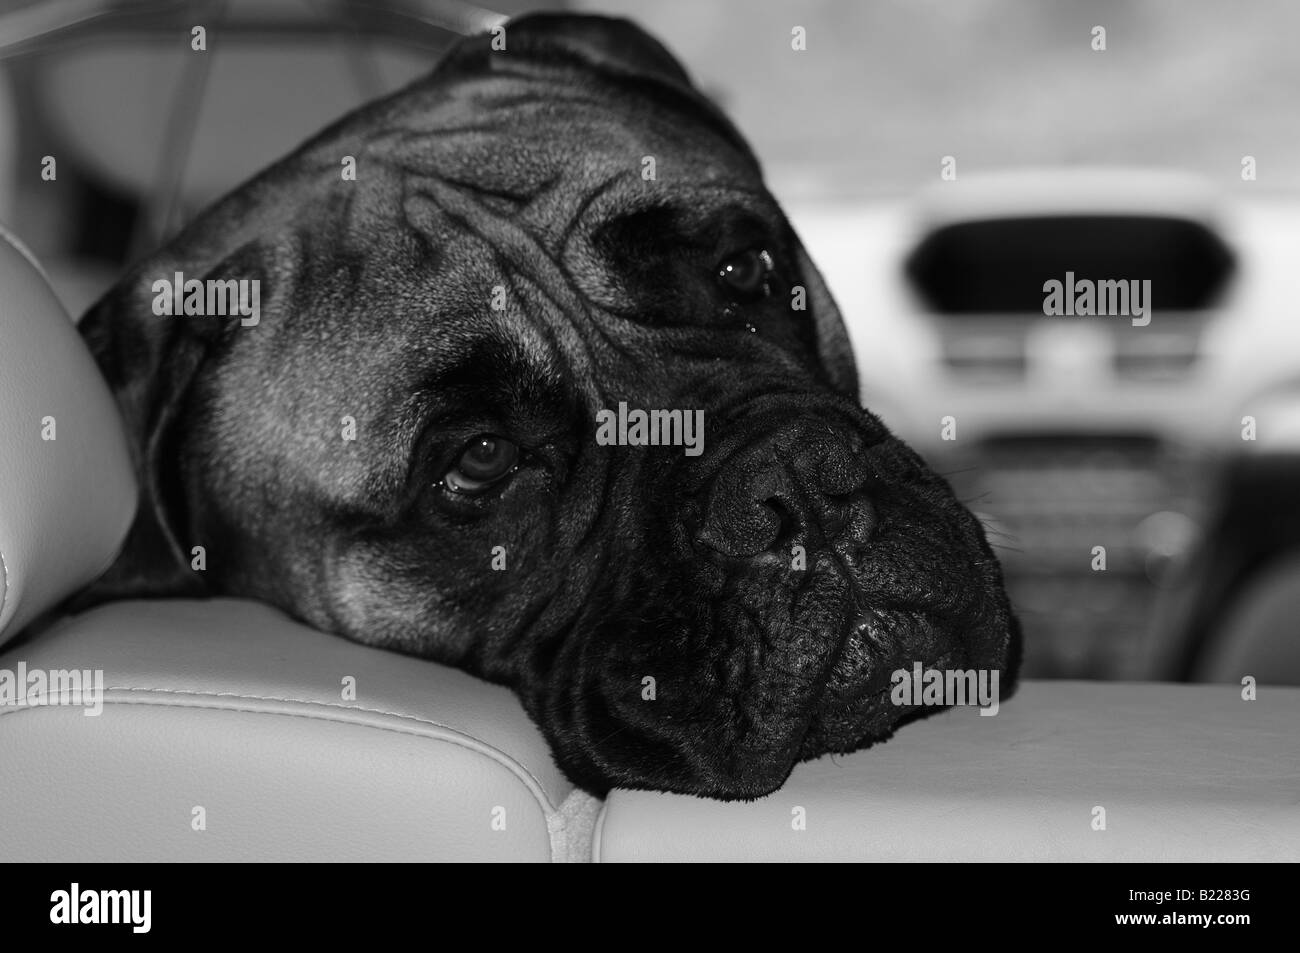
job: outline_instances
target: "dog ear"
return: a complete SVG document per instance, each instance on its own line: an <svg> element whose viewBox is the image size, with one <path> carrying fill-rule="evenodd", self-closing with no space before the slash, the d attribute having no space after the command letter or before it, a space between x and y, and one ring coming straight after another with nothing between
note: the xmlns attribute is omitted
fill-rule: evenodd
<svg viewBox="0 0 1300 953"><path fill-rule="evenodd" d="M435 74L497 68L526 69L530 63L551 65L567 63L600 73L604 78L655 96L702 119L722 135L757 168L758 163L746 141L719 108L696 88L685 69L663 44L629 20L605 16L544 12L527 14L510 19L504 24L505 51L493 48L493 35L483 34L467 38L451 50L435 70Z"/></svg>
<svg viewBox="0 0 1300 953"><path fill-rule="evenodd" d="M240 322L239 317L172 314L175 299L170 289L182 268L178 260L162 253L131 270L89 310L80 323L80 331L110 387L124 421L140 489L136 515L120 554L108 571L72 601L75 612L107 600L155 596L199 596L208 592L203 573L191 570L191 515L187 499L187 462L179 452L191 389L209 358ZM201 273L186 272L183 279L250 277L247 247Z"/></svg>
<svg viewBox="0 0 1300 953"><path fill-rule="evenodd" d="M830 386L838 392L855 400L859 400L859 385L858 374L849 336L838 308L820 273L801 243L797 242L796 256L799 276L806 293L806 305L812 317L816 335L818 357Z"/></svg>
<svg viewBox="0 0 1300 953"><path fill-rule="evenodd" d="M587 64L608 73L651 77L665 83L691 89L692 85L687 73L674 56L659 42L634 23L626 19L594 15L542 12L524 15L509 20L505 26L508 52L528 56L567 55L583 59Z"/></svg>

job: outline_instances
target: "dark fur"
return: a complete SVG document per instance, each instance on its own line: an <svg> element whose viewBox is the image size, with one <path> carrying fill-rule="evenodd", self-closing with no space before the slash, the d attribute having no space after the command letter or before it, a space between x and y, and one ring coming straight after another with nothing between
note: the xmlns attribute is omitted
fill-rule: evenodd
<svg viewBox="0 0 1300 953"><path fill-rule="evenodd" d="M923 711L889 704L889 672L914 662L1001 669L1008 694L1018 641L996 561L977 522L939 477L856 401L856 373L840 315L739 136L660 45L625 21L534 15L509 24L507 52L491 52L486 36L462 41L424 81L345 118L204 214L154 257L134 268L84 319L83 332L116 394L134 441L142 487L141 507L123 556L85 599L225 593L264 600L317 627L363 642L442 661L515 688L572 780L586 788L645 787L729 798L758 796L779 786L799 759L866 746ZM187 277L256 278L262 282L262 324L244 329L235 319L153 316L151 282L181 270ZM678 448L597 447L594 414L623 400L633 407L704 409L707 452L691 459ZM480 431L508 435L528 449L523 466L500 490L469 504L447 497L438 480L459 447ZM777 292L730 315L715 276L718 261L757 242L777 261ZM510 307L499 314L489 304L494 285L508 288ZM792 311L788 287L808 288L809 310ZM207 572L189 569L191 546L207 547ZM358 181L341 181L342 156L356 156ZM506 546L508 571L489 569L493 546ZM807 547L807 571L791 570L792 546ZM340 439L343 416L357 418L357 441ZM657 181L640 178L644 155L658 160ZM656 679L656 699L643 700L644 677Z"/></svg>

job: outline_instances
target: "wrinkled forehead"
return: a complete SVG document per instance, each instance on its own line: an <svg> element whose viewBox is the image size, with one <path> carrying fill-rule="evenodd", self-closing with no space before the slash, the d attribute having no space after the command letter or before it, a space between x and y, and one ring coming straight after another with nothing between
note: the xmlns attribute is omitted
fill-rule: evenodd
<svg viewBox="0 0 1300 953"><path fill-rule="evenodd" d="M753 191L762 190L760 170L744 146L702 106L684 94L629 93L619 85L592 76L545 82L534 76L492 75L464 79L412 98L397 128L389 127L373 139L367 150L417 190L422 180L439 181L473 190L486 202L501 208L532 202L551 190L589 199L616 182L640 183L648 192L662 186L678 190L731 186Z"/></svg>
<svg viewBox="0 0 1300 953"><path fill-rule="evenodd" d="M479 368L478 382L490 377L521 382L521 392L533 399L564 381L590 392L611 331L589 328L590 290L608 285L589 241L601 225L653 208L674 213L656 221L689 234L705 234L739 212L776 231L785 219L763 186L757 165L732 135L681 97L632 96L599 82L540 83L533 77L492 75L407 92L367 118L365 128L346 129L322 150L334 156L345 145L357 154L357 179L328 193L335 210L332 227L323 227L318 195L298 222L307 281L299 285L307 298L286 323L332 321L341 338L357 339L348 352L358 366L383 357L365 341L405 339L411 360L385 374L393 385L445 392L467 369ZM376 368L355 366L351 377L363 376ZM585 367L559 367L580 358ZM422 378L396 382L405 372Z"/></svg>
<svg viewBox="0 0 1300 953"><path fill-rule="evenodd" d="M477 277L515 275L563 299L568 296L562 272L566 263L588 270L594 260L590 239L601 227L650 209L668 213L654 218L660 244L724 231L722 220L740 211L774 234L788 228L783 214L763 185L760 170L737 135L692 97L681 94L631 94L595 75L548 82L529 76L490 74L407 91L320 150L333 155L349 145L358 153L356 180L329 192L335 211L328 238L323 235L318 195L300 213L300 234L349 252L355 279L402 287L399 274L430 276L431 270L477 273Z"/></svg>

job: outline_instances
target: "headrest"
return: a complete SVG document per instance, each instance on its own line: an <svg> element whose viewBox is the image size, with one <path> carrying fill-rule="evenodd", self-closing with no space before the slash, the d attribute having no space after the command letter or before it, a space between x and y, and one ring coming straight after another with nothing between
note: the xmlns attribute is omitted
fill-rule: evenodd
<svg viewBox="0 0 1300 953"><path fill-rule="evenodd" d="M67 313L62 309L34 257L0 225L0 644L17 633L24 625L105 571L120 547L134 515L137 490L124 430L110 391Z"/></svg>

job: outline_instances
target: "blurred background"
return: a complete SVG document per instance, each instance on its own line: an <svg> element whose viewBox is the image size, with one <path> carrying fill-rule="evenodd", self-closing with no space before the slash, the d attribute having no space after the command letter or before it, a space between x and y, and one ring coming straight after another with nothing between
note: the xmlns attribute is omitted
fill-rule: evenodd
<svg viewBox="0 0 1300 953"><path fill-rule="evenodd" d="M1235 4L1202 0L1099 0L1086 4L1032 0L613 0L539 4L498 0L487 8L446 0L230 0L213 4L144 0L0 0L0 216L42 260L70 313L79 316L133 258L165 239L198 210L352 107L419 77L457 36L530 8L568 9L630 16L662 39L737 123L765 163L767 178L833 289L854 340L865 402L944 473L988 526L1026 630L1026 676L1300 683L1300 58L1294 54L1300 7L1282 0ZM1141 327L1122 317L1044 317L1041 284L1069 270L1083 278L1152 280L1153 320ZM191 51L192 28L206 28L206 53Z"/></svg>

